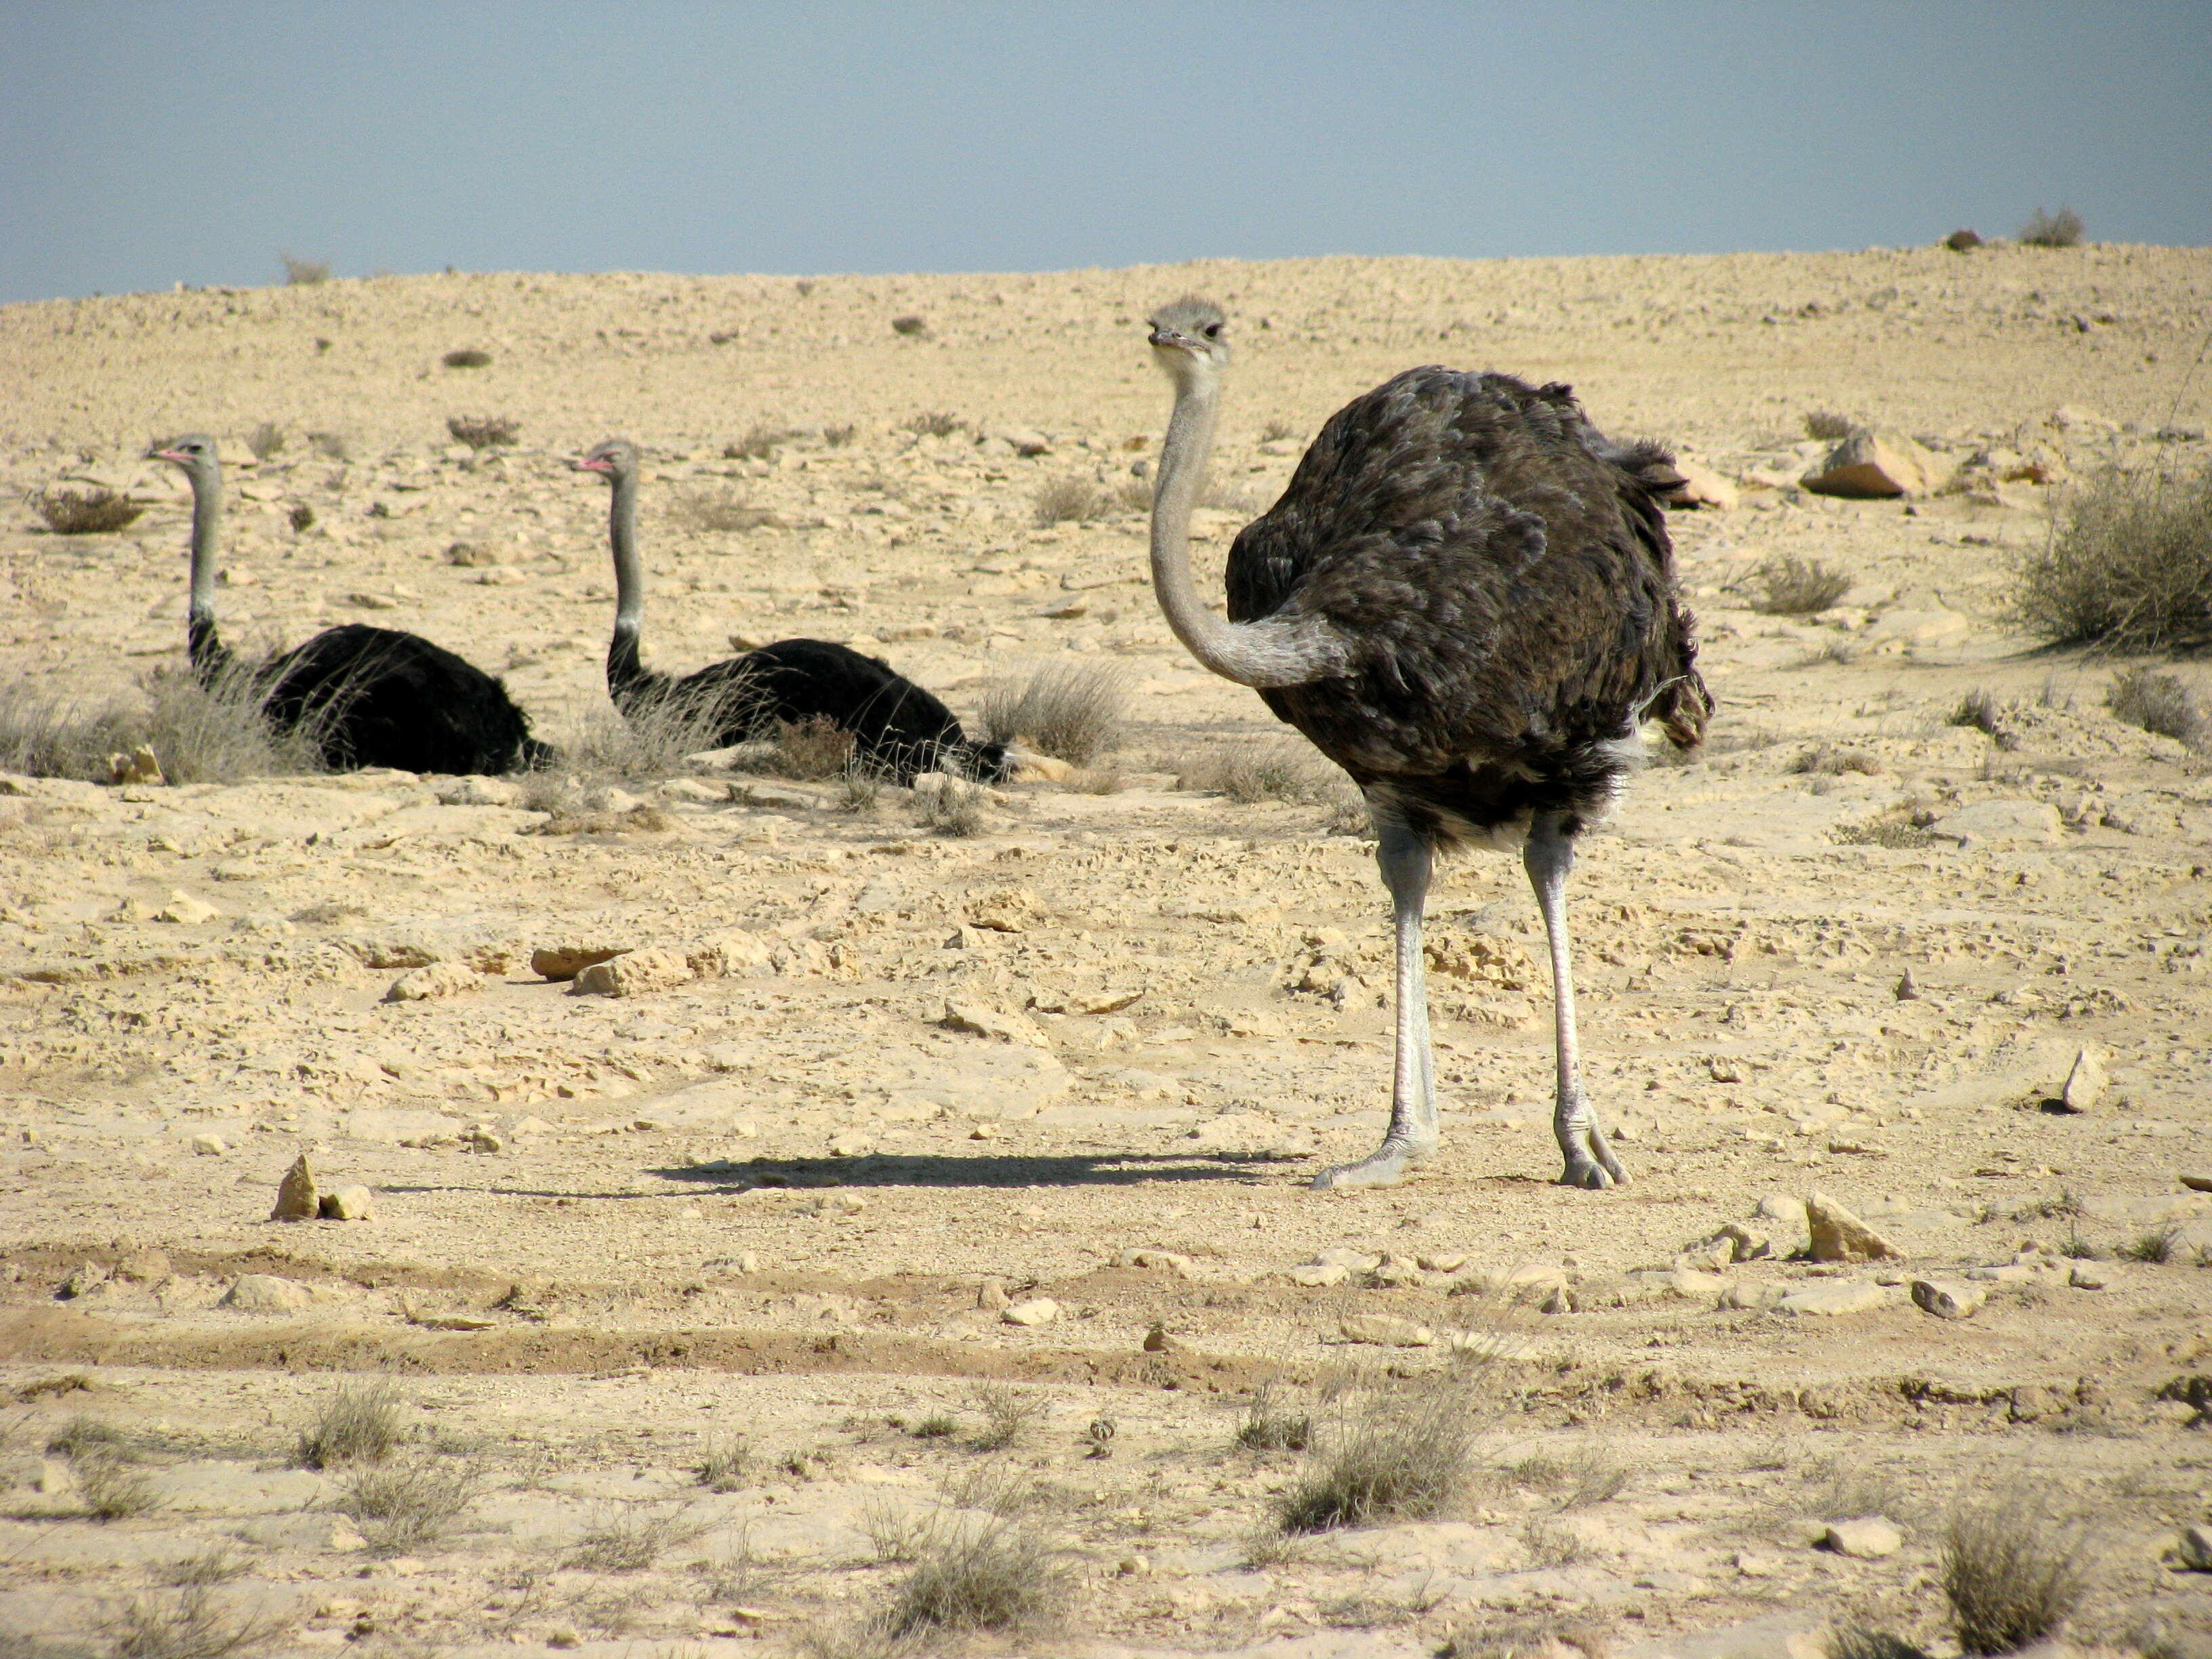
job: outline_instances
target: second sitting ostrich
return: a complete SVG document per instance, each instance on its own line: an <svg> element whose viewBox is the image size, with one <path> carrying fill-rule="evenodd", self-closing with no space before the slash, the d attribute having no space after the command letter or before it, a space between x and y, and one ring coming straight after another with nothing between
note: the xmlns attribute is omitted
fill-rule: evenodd
<svg viewBox="0 0 2212 1659"><path fill-rule="evenodd" d="M637 543L638 453L632 442L618 438L604 441L572 464L575 469L605 477L611 486L610 538L617 586L617 615L606 659L610 696L626 719L636 719L656 704L703 717L720 744L736 744L773 730L774 723L825 719L853 736L854 757L908 785L923 770L951 769L991 782L1006 777L1012 763L1004 744L971 743L957 719L939 699L878 660L834 642L800 638L775 641L678 678L645 669L640 657L645 579Z"/></svg>
<svg viewBox="0 0 2212 1659"><path fill-rule="evenodd" d="M1660 498L1681 481L1657 446L1613 444L1588 422L1567 387L1432 367L1410 369L1345 406L1323 426L1277 504L1237 535L1226 562L1227 623L1198 599L1190 574L1188 528L1211 446L1229 354L1224 313L1207 301L1187 298L1151 319L1150 345L1176 392L1157 481L1150 556L1156 596L1176 637L1208 670L1249 688L1347 772L1366 798L1395 918L1396 1012L1393 1103L1384 1142L1369 1158L1319 1174L1316 1188L1390 1184L1438 1144L1422 945L1424 903L1438 852L1517 842L1547 928L1554 986L1557 1088L1554 1125L1566 1185L1601 1189L1626 1178L1583 1091L1564 892L1578 834L1606 812L1621 787L1647 717L1683 749L1699 743L1712 702L1696 669L1692 620L1680 603Z"/></svg>

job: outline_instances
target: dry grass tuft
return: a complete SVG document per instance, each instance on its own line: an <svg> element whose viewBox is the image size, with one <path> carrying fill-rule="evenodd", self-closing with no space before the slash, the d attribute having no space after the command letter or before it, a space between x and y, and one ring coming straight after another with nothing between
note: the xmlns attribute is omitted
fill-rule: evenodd
<svg viewBox="0 0 2212 1659"><path fill-rule="evenodd" d="M964 424L959 417L951 412L943 410L927 410L916 413L903 423L905 429L918 435L943 438L952 435L962 430Z"/></svg>
<svg viewBox="0 0 2212 1659"><path fill-rule="evenodd" d="M1020 741L1044 754L1084 767L1119 746L1128 695L1128 678L1121 669L1070 663L1050 663L1017 684L1002 682L986 693L978 718L987 742L1006 744Z"/></svg>
<svg viewBox="0 0 2212 1659"><path fill-rule="evenodd" d="M173 1595L136 1596L124 1607L107 1627L116 1659L226 1659L269 1645L288 1628L288 1622L271 1616L238 1612L222 1603L207 1584L189 1584Z"/></svg>
<svg viewBox="0 0 2212 1659"><path fill-rule="evenodd" d="M1589 1659L1605 1659L1608 1646L1601 1632L1584 1624L1557 1619L1515 1617L1479 1613L1468 1615L1468 1621L1452 1625L1437 1651L1437 1659L1560 1659L1572 1652Z"/></svg>
<svg viewBox="0 0 2212 1659"><path fill-rule="evenodd" d="M565 1565L580 1571L627 1573L647 1571L666 1552L696 1541L709 1530L709 1524L678 1510L658 1510L625 1506L613 1510L584 1534Z"/></svg>
<svg viewBox="0 0 2212 1659"><path fill-rule="evenodd" d="M970 1395L986 1425L973 1443L978 1450L996 1451L1011 1447L1024 1436L1043 1413L1044 1403L1041 1399L1022 1394L1010 1385L998 1382L977 1382Z"/></svg>
<svg viewBox="0 0 2212 1659"><path fill-rule="evenodd" d="M246 446L257 459L264 461L282 453L287 446L288 439L283 428L272 422L262 421L249 430L245 440Z"/></svg>
<svg viewBox="0 0 2212 1659"><path fill-rule="evenodd" d="M238 661L202 684L189 671L160 670L144 678L141 702L100 707L70 703L21 680L0 688L0 770L105 782L114 775L113 757L150 747L167 783L216 782L324 769L313 719L289 731L276 730L264 714L262 692L249 664Z"/></svg>
<svg viewBox="0 0 2212 1659"><path fill-rule="evenodd" d="M128 1452L111 1445L71 1453L70 1459L85 1514L91 1519L103 1522L134 1517L160 1507L162 1500L153 1486L150 1473L135 1463Z"/></svg>
<svg viewBox="0 0 2212 1659"><path fill-rule="evenodd" d="M780 775L803 781L843 776L853 768L855 747L854 736L827 715L816 714L799 721L776 720L771 754L766 758L765 769Z"/></svg>
<svg viewBox="0 0 2212 1659"><path fill-rule="evenodd" d="M2090 1574L2083 1536L2077 1528L2060 1525L2024 1493L1996 1496L1956 1509L1945 1527L1939 1553L1940 1583L1952 1609L1954 1634L1965 1655L1986 1656L2012 1653L2057 1633L2088 1590Z"/></svg>
<svg viewBox="0 0 2212 1659"><path fill-rule="evenodd" d="M949 1438L957 1433L957 1419L946 1411L938 1410L927 1414L915 1425L912 1432L918 1438Z"/></svg>
<svg viewBox="0 0 2212 1659"><path fill-rule="evenodd" d="M2120 1248L2117 1254L2123 1260L2150 1265L2165 1265L2175 1260L2184 1242L2178 1229L2167 1228L2144 1232Z"/></svg>
<svg viewBox="0 0 2212 1659"><path fill-rule="evenodd" d="M892 319L890 325L895 333L904 337L928 337L929 331L926 319L919 314L904 314Z"/></svg>
<svg viewBox="0 0 2212 1659"><path fill-rule="evenodd" d="M1008 1632L1033 1629L1048 1622L1063 1602L1066 1589L1066 1573L1053 1553L1030 1528L1018 1521L999 1516L979 1523L944 1522L918 1545L915 1566L899 1588L884 1625L889 1636L901 1639L939 1632L981 1631Z"/></svg>
<svg viewBox="0 0 2212 1659"><path fill-rule="evenodd" d="M470 1505L477 1481L472 1470L442 1460L423 1459L374 1466L356 1471L343 1485L334 1506L352 1517L374 1547L384 1553L397 1553L431 1540L444 1532Z"/></svg>
<svg viewBox="0 0 2212 1659"><path fill-rule="evenodd" d="M766 459L772 457L776 449L805 435L800 429L757 422L738 440L726 446L723 453L725 459Z"/></svg>
<svg viewBox="0 0 2212 1659"><path fill-rule="evenodd" d="M1342 775L1311 751L1278 744L1219 750L1200 755L1178 774L1176 786L1179 790L1218 792L1241 804L1252 805L1271 800L1297 805L1319 805L1345 808L1356 799L1355 793Z"/></svg>
<svg viewBox="0 0 2212 1659"><path fill-rule="evenodd" d="M1852 586L1850 574L1820 562L1787 556L1764 561L1752 574L1759 587L1752 600L1752 608L1765 615L1809 615L1832 607Z"/></svg>
<svg viewBox="0 0 2212 1659"><path fill-rule="evenodd" d="M195 1554L180 1559L168 1565L163 1581L172 1587L186 1588L221 1584L244 1574L248 1564L245 1557L235 1551L228 1540L220 1540Z"/></svg>
<svg viewBox="0 0 2212 1659"><path fill-rule="evenodd" d="M1882 769L1879 761L1862 751L1823 742L1800 755L1789 769L1792 774L1828 776L1852 774L1878 775Z"/></svg>
<svg viewBox="0 0 2212 1659"><path fill-rule="evenodd" d="M84 489L42 489L29 501L52 532L66 536L118 532L137 520L146 509L125 495L100 487Z"/></svg>
<svg viewBox="0 0 2212 1659"><path fill-rule="evenodd" d="M698 1483L714 1493L725 1493L742 1489L747 1482L752 1456L744 1436L734 1434L711 1438L696 1470Z"/></svg>
<svg viewBox="0 0 2212 1659"><path fill-rule="evenodd" d="M1451 1383L1432 1382L1417 1389L1376 1395L1333 1437L1334 1443L1277 1503L1278 1524L1286 1533L1312 1533L1401 1519L1430 1519L1442 1512L1465 1489L1473 1472L1476 1431L1472 1401L1465 1389Z"/></svg>
<svg viewBox="0 0 2212 1659"><path fill-rule="evenodd" d="M489 416L453 416L447 418L446 424L450 435L457 441L473 450L514 445L519 434L520 422L509 417Z"/></svg>
<svg viewBox="0 0 2212 1659"><path fill-rule="evenodd" d="M105 1454L123 1455L128 1442L122 1431L101 1419L80 1413L70 1417L46 1441L45 1450L49 1454L73 1460L84 1455Z"/></svg>
<svg viewBox="0 0 2212 1659"><path fill-rule="evenodd" d="M983 790L978 786L963 780L947 777L934 789L916 788L913 798L917 824L933 833L955 839L973 837L983 832Z"/></svg>
<svg viewBox="0 0 2212 1659"><path fill-rule="evenodd" d="M1830 1659L1929 1659L1924 1650L1893 1633L1856 1625L1843 1626L1831 1633L1826 1647Z"/></svg>
<svg viewBox="0 0 2212 1659"><path fill-rule="evenodd" d="M1277 1408L1273 1382L1263 1382L1254 1392L1235 1435L1236 1444L1254 1451L1305 1450L1313 1440L1313 1421L1310 1413L1292 1413Z"/></svg>
<svg viewBox="0 0 2212 1659"><path fill-rule="evenodd" d="M729 489L690 491L675 497L669 508L669 518L678 527L691 532L742 532L779 525L782 521L772 509L750 505Z"/></svg>
<svg viewBox="0 0 2212 1659"><path fill-rule="evenodd" d="M608 784L657 781L691 771L686 757L724 747L730 730L744 726L751 697L744 680L701 691L671 689L666 694L635 698L626 714L602 706L586 717L571 743L562 746L562 775L540 772L525 782L532 795L552 798L531 810L576 810L604 804L588 796Z"/></svg>
<svg viewBox="0 0 2212 1659"><path fill-rule="evenodd" d="M2117 720L2149 732L2172 738L2195 748L2208 737L2208 720L2191 688L2178 675L2139 666L2118 673L2106 690L2106 706Z"/></svg>
<svg viewBox="0 0 2212 1659"><path fill-rule="evenodd" d="M1850 436L1856 424L1847 416L1833 410L1814 410L1807 412L1803 418L1804 430L1809 438L1822 441L1838 441Z"/></svg>
<svg viewBox="0 0 2212 1659"><path fill-rule="evenodd" d="M2051 538L2015 563L2010 599L2013 617L2030 631L2052 643L2099 643L2117 650L2163 650L2212 645L2212 465L2190 475L2168 476L2112 470L2100 473L2069 496Z"/></svg>
<svg viewBox="0 0 2212 1659"><path fill-rule="evenodd" d="M1103 515L1109 508L1110 498L1094 481L1073 476L1048 480L1038 491L1033 504L1033 521L1041 527L1065 522L1088 522Z"/></svg>
<svg viewBox="0 0 2212 1659"><path fill-rule="evenodd" d="M1544 1569L1555 1569L1575 1565L1587 1559L1589 1547L1576 1532L1549 1516L1530 1516L1523 1522L1518 1535L1534 1566Z"/></svg>
<svg viewBox="0 0 2212 1659"><path fill-rule="evenodd" d="M471 369L488 366L492 361L491 354L480 349L467 348L450 350L442 355L441 364L448 368Z"/></svg>
<svg viewBox="0 0 2212 1659"><path fill-rule="evenodd" d="M379 1463L399 1445L403 1433L398 1393L386 1382L340 1385L323 1403L312 1423L298 1435L297 1460L307 1468L323 1469L341 1463Z"/></svg>
<svg viewBox="0 0 2212 1659"><path fill-rule="evenodd" d="M2081 245L2085 229L2080 216L2069 207L2063 205L2056 213L2048 213L2039 205L2022 227L2016 240L2026 245L2051 248L2070 248Z"/></svg>
<svg viewBox="0 0 2212 1659"><path fill-rule="evenodd" d="M329 261L301 259L286 252L280 256L287 285L314 285L328 281L331 273Z"/></svg>

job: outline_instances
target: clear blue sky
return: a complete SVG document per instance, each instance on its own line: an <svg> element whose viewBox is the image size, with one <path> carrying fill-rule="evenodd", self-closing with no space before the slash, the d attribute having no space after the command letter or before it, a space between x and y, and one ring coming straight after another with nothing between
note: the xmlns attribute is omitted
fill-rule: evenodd
<svg viewBox="0 0 2212 1659"><path fill-rule="evenodd" d="M470 3L468 0L0 0L0 301L277 278L279 251L329 261L338 276L443 268L814 272L1029 269L1342 252L1470 256L1831 248L1930 241L1961 224L2009 234L2035 206L2074 205L2098 240L2212 244L2212 4L2206 0L1894 3L1486 3L876 4Z"/></svg>

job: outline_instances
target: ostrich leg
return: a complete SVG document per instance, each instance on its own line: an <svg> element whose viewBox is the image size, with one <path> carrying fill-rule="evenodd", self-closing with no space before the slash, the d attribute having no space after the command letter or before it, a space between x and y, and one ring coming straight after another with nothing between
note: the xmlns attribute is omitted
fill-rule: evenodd
<svg viewBox="0 0 2212 1659"><path fill-rule="evenodd" d="M1561 813L1539 813L1534 819L1523 853L1523 861L1546 925L1555 993L1557 1081L1554 1132L1565 1161L1561 1183L1596 1190L1626 1182L1626 1173L1612 1151L1583 1093L1581 1084L1570 947L1565 904L1565 881L1575 860L1574 839Z"/></svg>
<svg viewBox="0 0 2212 1659"><path fill-rule="evenodd" d="M1360 1163L1322 1170L1311 1183L1316 1189L1394 1184L1402 1179L1411 1165L1435 1152L1439 1133L1434 1089L1422 940L1424 906L1433 869L1433 852L1425 840L1401 825L1379 829L1377 858L1382 878L1392 897L1395 939L1395 1041L1391 1115L1385 1138L1379 1150Z"/></svg>

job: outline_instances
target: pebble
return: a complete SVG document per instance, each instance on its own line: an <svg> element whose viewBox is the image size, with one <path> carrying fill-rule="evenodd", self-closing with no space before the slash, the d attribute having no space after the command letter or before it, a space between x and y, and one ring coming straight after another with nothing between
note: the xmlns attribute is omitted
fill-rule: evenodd
<svg viewBox="0 0 2212 1659"><path fill-rule="evenodd" d="M1436 1337L1431 1328L1410 1320L1387 1315L1367 1314L1347 1316L1340 1322L1340 1333L1349 1341L1394 1346L1426 1346L1433 1345Z"/></svg>
<svg viewBox="0 0 2212 1659"><path fill-rule="evenodd" d="M1904 1252L1837 1200L1816 1192L1808 1195L1805 1208L1813 1260L1821 1261L1847 1261L1903 1259Z"/></svg>
<svg viewBox="0 0 2212 1659"><path fill-rule="evenodd" d="M1778 1304L1784 1292L1779 1285L1747 1281L1733 1282L1722 1294L1717 1305L1724 1310L1765 1310Z"/></svg>
<svg viewBox="0 0 2212 1659"><path fill-rule="evenodd" d="M246 1274L235 1280L222 1299L221 1305L246 1312L275 1314L297 1312L312 1304L312 1292L302 1284L270 1274Z"/></svg>
<svg viewBox="0 0 2212 1659"><path fill-rule="evenodd" d="M1033 1297L1011 1304L1004 1309L1000 1316L1003 1322L1012 1325L1032 1328L1044 1325L1054 1320L1060 1311L1059 1304L1050 1297Z"/></svg>
<svg viewBox="0 0 2212 1659"><path fill-rule="evenodd" d="M859 1158L869 1156L877 1150L877 1142L865 1132L849 1131L833 1138L830 1146L830 1155L842 1158Z"/></svg>
<svg viewBox="0 0 2212 1659"><path fill-rule="evenodd" d="M301 1152L283 1178L276 1202L269 1218L273 1221L294 1221L316 1218L319 1212L316 1182L306 1153Z"/></svg>
<svg viewBox="0 0 2212 1659"><path fill-rule="evenodd" d="M2200 1173L2184 1172L2178 1175L2178 1180L2184 1188L2194 1192L2212 1193L2212 1172Z"/></svg>
<svg viewBox="0 0 2212 1659"><path fill-rule="evenodd" d="M1923 1278L1911 1280L1909 1291L1915 1304L1926 1312L1943 1319L1965 1319L1978 1311L1985 1301L1987 1291L1981 1285L1960 1280Z"/></svg>
<svg viewBox="0 0 2212 1659"><path fill-rule="evenodd" d="M195 925L214 920L220 914L215 907L180 890L173 890L163 906L154 913L153 920L165 923Z"/></svg>
<svg viewBox="0 0 2212 1659"><path fill-rule="evenodd" d="M2078 1050L2059 1095L2060 1103L2069 1113L2087 1113L2095 1107L2109 1086L2109 1076L2095 1048L2085 1045Z"/></svg>
<svg viewBox="0 0 2212 1659"><path fill-rule="evenodd" d="M978 1289L977 1307L988 1310L1003 1310L1010 1305L1011 1300L1002 1285L994 1279L987 1279Z"/></svg>
<svg viewBox="0 0 2212 1659"><path fill-rule="evenodd" d="M1778 1311L1801 1316L1832 1316L1871 1310L1883 1305L1888 1299L1882 1287L1867 1280L1832 1280L1785 1292L1775 1304Z"/></svg>
<svg viewBox="0 0 2212 1659"><path fill-rule="evenodd" d="M383 1000L390 1003L435 1000L481 988L481 975L465 963L455 961L440 961L402 973L389 985Z"/></svg>
<svg viewBox="0 0 2212 1659"><path fill-rule="evenodd" d="M320 1195L318 1212L322 1218L344 1221L363 1221L374 1218L374 1200L370 1189L364 1185L355 1183L339 1187Z"/></svg>
<svg viewBox="0 0 2212 1659"><path fill-rule="evenodd" d="M1190 1257L1182 1254L1156 1249L1125 1249L1116 1255L1115 1265L1121 1267L1165 1268L1184 1278L1194 1277L1194 1265Z"/></svg>
<svg viewBox="0 0 2212 1659"><path fill-rule="evenodd" d="M1379 1287L1419 1288L1425 1283L1425 1276L1413 1259L1400 1255L1388 1255L1371 1272L1371 1283Z"/></svg>
<svg viewBox="0 0 2212 1659"><path fill-rule="evenodd" d="M2177 1539L2173 1552L2176 1560L2186 1570L2200 1572L2212 1572L2212 1526L2198 1524L2184 1528Z"/></svg>
<svg viewBox="0 0 2212 1659"><path fill-rule="evenodd" d="M2069 1273L2069 1285L2074 1288L2092 1291L2105 1290L2114 1282L2114 1270L2106 1265L2083 1261L2075 1263Z"/></svg>
<svg viewBox="0 0 2212 1659"><path fill-rule="evenodd" d="M1465 1252L1425 1253L1415 1257L1418 1265L1425 1271L1441 1274L1456 1273L1470 1259ZM1262 1224L1261 1218L1255 1217L1255 1226Z"/></svg>
<svg viewBox="0 0 2212 1659"><path fill-rule="evenodd" d="M1716 1237L1729 1243L1732 1247L1732 1261L1738 1262L1766 1258L1774 1253L1771 1237L1765 1231L1741 1223L1731 1222L1723 1226Z"/></svg>
<svg viewBox="0 0 2212 1659"><path fill-rule="evenodd" d="M1904 1541L1899 1529L1885 1517L1875 1516L1828 1523L1817 1547L1855 1559L1880 1559L1897 1553Z"/></svg>
<svg viewBox="0 0 2212 1659"><path fill-rule="evenodd" d="M210 1133L204 1133L191 1136L189 1145L195 1156L221 1157L228 1151L227 1144L220 1135Z"/></svg>

